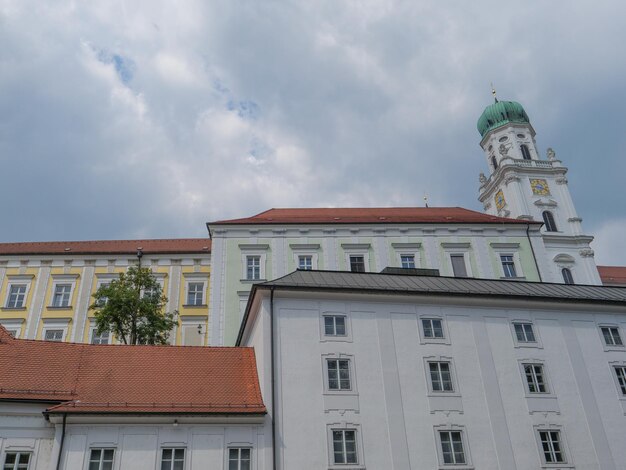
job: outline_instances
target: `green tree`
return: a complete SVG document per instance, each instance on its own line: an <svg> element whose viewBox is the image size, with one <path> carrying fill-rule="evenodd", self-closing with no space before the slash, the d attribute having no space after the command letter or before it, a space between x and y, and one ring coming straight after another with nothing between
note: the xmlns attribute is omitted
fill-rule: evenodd
<svg viewBox="0 0 626 470"><path fill-rule="evenodd" d="M119 273L119 278L101 286L93 296L95 301L89 308L95 311L96 329L98 335L110 330L123 344L166 344L171 330L175 325L177 312L164 312L167 299L163 294L161 286L154 277L151 269L132 266L124 273Z"/></svg>

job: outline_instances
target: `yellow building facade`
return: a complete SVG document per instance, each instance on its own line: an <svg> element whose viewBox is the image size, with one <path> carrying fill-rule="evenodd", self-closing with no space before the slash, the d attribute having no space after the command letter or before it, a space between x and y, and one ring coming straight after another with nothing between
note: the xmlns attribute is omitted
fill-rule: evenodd
<svg viewBox="0 0 626 470"><path fill-rule="evenodd" d="M93 241L75 242L0 243L0 324L18 338L102 344L112 344L118 341L109 334L96 335L94 312L88 308L93 302L93 295L101 285L110 282L131 266L140 264L152 270L168 300L165 310L178 312L178 326L171 332L170 343L178 345L206 345L210 327L208 313L211 266L211 241L200 239Z"/></svg>

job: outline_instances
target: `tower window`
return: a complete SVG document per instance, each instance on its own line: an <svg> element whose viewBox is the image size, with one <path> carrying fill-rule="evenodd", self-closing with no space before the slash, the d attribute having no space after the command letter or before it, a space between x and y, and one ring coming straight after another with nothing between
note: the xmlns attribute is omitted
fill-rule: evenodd
<svg viewBox="0 0 626 470"><path fill-rule="evenodd" d="M531 160L531 156L527 145L523 144L520 147L522 155L524 160Z"/></svg>
<svg viewBox="0 0 626 470"><path fill-rule="evenodd" d="M492 155L491 158L491 162L494 170L496 170L498 167L497 161L495 157L495 156Z"/></svg>
<svg viewBox="0 0 626 470"><path fill-rule="evenodd" d="M554 218L553 214L549 211L545 211L542 213L543 221L544 219L545 228L547 232L555 232L557 231L557 227Z"/></svg>
<svg viewBox="0 0 626 470"><path fill-rule="evenodd" d="M571 270L567 268L563 268L561 271L563 279L565 284L574 284L573 276L572 275Z"/></svg>

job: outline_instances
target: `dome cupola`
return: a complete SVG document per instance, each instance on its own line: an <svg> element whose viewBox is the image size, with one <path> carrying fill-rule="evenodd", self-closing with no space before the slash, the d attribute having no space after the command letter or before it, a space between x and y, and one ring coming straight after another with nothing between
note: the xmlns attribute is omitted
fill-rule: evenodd
<svg viewBox="0 0 626 470"><path fill-rule="evenodd" d="M528 116L522 106L522 105L514 101L499 101L496 99L494 103L486 107L477 122L477 128L482 138L490 131L509 123L523 123L528 124L529 120Z"/></svg>

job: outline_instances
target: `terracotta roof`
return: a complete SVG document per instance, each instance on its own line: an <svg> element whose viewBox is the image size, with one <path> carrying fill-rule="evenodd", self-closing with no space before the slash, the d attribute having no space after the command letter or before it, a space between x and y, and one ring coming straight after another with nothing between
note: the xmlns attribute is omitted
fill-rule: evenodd
<svg viewBox="0 0 626 470"><path fill-rule="evenodd" d="M597 266L598 271L602 280L603 284L608 285L622 285L626 286L626 266Z"/></svg>
<svg viewBox="0 0 626 470"><path fill-rule="evenodd" d="M423 223L438 223L449 224L461 223L500 224L504 223L525 224L530 223L525 220L498 217L458 207L388 207L386 208L274 208L248 218L225 220L213 222L208 225L271 224L354 224Z"/></svg>
<svg viewBox="0 0 626 470"><path fill-rule="evenodd" d="M89 413L176 413L225 414L262 414L266 411L260 391L253 348L217 347L95 345L14 339L0 326L0 400L44 401L54 403L48 412Z"/></svg>
<svg viewBox="0 0 626 470"><path fill-rule="evenodd" d="M190 239L162 239L140 240L116 240L82 241L31 242L7 243L0 243L0 255L51 255L68 254L72 255L83 254L135 254L140 247L144 254L191 253L211 253L211 240L207 238L192 238Z"/></svg>

